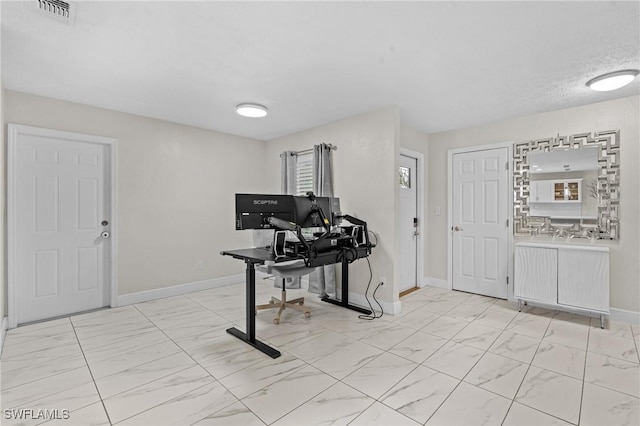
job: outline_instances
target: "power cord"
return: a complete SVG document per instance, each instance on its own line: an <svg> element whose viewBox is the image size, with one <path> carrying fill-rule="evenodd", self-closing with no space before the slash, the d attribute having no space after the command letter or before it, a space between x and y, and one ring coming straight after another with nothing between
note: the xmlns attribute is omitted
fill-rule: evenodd
<svg viewBox="0 0 640 426"><path fill-rule="evenodd" d="M365 293L365 297L372 313L369 315L358 315L358 319L370 320L374 320L380 318L384 315L383 309L381 305L375 297L375 295L378 290L383 283L381 281L375 289L372 295L373 299L378 305L380 309L380 315L376 315L376 313L373 308L371 302L367 296L373 276L372 271L371 265L368 257L366 258L370 272L370 276Z"/></svg>

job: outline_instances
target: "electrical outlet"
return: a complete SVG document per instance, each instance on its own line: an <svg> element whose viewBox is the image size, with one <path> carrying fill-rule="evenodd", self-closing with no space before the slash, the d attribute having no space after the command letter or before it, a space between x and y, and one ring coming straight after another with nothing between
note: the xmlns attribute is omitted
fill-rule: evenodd
<svg viewBox="0 0 640 426"><path fill-rule="evenodd" d="M384 285L385 281L386 283L386 278L381 276L379 279L379 283L382 285Z"/></svg>
<svg viewBox="0 0 640 426"><path fill-rule="evenodd" d="M196 270L201 271L204 269L203 261L202 260L198 260L196 266Z"/></svg>

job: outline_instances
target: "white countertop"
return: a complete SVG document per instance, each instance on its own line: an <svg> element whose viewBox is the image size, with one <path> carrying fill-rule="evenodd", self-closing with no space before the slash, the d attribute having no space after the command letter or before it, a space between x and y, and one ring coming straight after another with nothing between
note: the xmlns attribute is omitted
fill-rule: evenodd
<svg viewBox="0 0 640 426"><path fill-rule="evenodd" d="M565 249L571 249L592 251L605 252L609 252L609 247L607 246L592 244L593 243L585 244L566 243L560 242L544 242L526 241L514 243L516 247L535 247L542 248Z"/></svg>

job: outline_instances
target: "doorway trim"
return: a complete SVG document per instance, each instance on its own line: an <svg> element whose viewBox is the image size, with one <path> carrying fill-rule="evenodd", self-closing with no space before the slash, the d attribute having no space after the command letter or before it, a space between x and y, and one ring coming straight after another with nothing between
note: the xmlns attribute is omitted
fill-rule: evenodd
<svg viewBox="0 0 640 426"><path fill-rule="evenodd" d="M416 275L418 288L424 287L426 281L424 275L424 238L425 234L424 209L424 193L426 186L424 179L425 174L424 167L424 154L407 148L399 147L399 155L402 155L417 159L417 180L419 184L418 190L416 192L416 196L418 224L418 229L420 234L417 243ZM398 232L399 234L399 224L398 226ZM396 216L399 218L399 214Z"/></svg>
<svg viewBox="0 0 640 426"><path fill-rule="evenodd" d="M108 175L105 180L110 184L110 235L111 245L109 254L111 258L109 274L109 280L105 281L109 288L110 300L108 304L112 307L117 307L118 282L117 270L118 224L117 210L118 191L117 178L117 139L31 126L9 123L7 129L8 136L7 153L7 305L8 329L17 328L18 314L17 292L14 274L15 257L16 225L16 174L17 170L16 159L18 139L20 134L26 134L69 139L89 143L106 145L110 164L106 169Z"/></svg>
<svg viewBox="0 0 640 426"><path fill-rule="evenodd" d="M447 207L448 211L447 224L447 282L449 291L453 289L453 234L452 232L453 220L453 155L463 153L488 150L500 148L507 148L508 180L507 208L508 210L506 216L509 221L508 229L507 252L507 275L508 279L507 292L507 300L513 300L513 192L513 142L500 142L498 143L480 145L451 149L448 150L447 195Z"/></svg>

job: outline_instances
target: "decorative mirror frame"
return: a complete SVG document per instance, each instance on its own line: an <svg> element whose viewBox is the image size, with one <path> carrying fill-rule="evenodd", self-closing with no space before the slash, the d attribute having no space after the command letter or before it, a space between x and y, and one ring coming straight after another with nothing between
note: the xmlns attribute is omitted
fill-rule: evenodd
<svg viewBox="0 0 640 426"><path fill-rule="evenodd" d="M619 210L620 198L620 148L619 129L600 132L586 133L554 137L515 144L513 153L514 161L513 167L514 179L514 235L536 235L563 236L569 238L583 238L615 240L619 238L620 226ZM598 150L598 169L597 188L598 218L594 225L589 225L578 223L567 226L554 226L549 218L530 216L529 196L530 192L530 166L528 157L531 152L548 152L556 150L577 149L597 146Z"/></svg>

